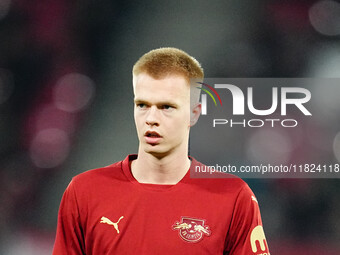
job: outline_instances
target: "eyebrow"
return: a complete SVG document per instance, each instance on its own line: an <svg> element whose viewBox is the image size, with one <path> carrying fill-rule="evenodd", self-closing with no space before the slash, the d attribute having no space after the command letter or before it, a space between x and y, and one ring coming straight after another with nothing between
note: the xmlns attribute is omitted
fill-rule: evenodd
<svg viewBox="0 0 340 255"><path fill-rule="evenodd" d="M176 107L177 109L178 106L179 105L173 102L165 101L159 101L161 102L157 102L156 105L160 106L161 105L170 105L168 106ZM136 104L149 104L151 103L145 100L139 99L135 99L134 102Z"/></svg>

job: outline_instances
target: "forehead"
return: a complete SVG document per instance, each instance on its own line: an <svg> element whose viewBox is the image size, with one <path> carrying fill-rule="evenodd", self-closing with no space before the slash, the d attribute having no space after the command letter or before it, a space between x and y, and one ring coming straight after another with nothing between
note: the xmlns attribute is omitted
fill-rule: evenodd
<svg viewBox="0 0 340 255"><path fill-rule="evenodd" d="M177 75L170 75L160 79L156 79L149 75L144 73L141 73L134 77L133 86L135 96L135 100L148 101L148 102L169 101L175 102L184 101L190 101L190 86L185 78L181 76Z"/></svg>

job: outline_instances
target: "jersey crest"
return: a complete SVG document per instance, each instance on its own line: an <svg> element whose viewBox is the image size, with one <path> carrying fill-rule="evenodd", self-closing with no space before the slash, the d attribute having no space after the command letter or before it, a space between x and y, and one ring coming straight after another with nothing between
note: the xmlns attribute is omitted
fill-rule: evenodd
<svg viewBox="0 0 340 255"><path fill-rule="evenodd" d="M176 222L172 227L173 230L177 230L180 237L185 241L194 243L198 242L203 239L204 236L210 236L211 232L209 226L205 225L205 220L200 219L196 219L188 217L181 217L181 222Z"/></svg>

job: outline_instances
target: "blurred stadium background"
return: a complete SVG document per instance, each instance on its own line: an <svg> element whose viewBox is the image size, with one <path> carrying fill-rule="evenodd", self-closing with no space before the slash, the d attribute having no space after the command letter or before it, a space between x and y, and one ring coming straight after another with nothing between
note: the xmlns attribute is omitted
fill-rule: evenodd
<svg viewBox="0 0 340 255"><path fill-rule="evenodd" d="M151 49L163 46L171 46L181 48L197 58L203 65L207 77L340 77L340 1L286 0L177 1L86 0L78 1L54 0L0 0L0 250L1 254L11 255L50 254L53 246L59 203L64 190L72 176L89 169L107 165L122 159L129 153L136 153L138 144L133 119L131 68L139 56ZM279 179L261 180L255 179L248 182L256 194L260 203L266 234L272 254L340 254L340 181L336 179ZM313 128L309 137L309 146L320 147L319 161L340 160L339 100L340 94L325 90L323 96L332 100L333 113L325 116L329 121ZM232 145L238 142L249 144L257 140L230 136L225 138L228 144ZM233 156L241 160L247 156L247 151L237 150ZM332 134L333 139L324 139L324 133Z"/></svg>

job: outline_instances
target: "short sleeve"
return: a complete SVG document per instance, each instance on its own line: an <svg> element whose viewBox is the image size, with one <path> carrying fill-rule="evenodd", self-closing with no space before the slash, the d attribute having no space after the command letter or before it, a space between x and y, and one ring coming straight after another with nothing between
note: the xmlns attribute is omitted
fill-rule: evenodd
<svg viewBox="0 0 340 255"><path fill-rule="evenodd" d="M81 225L78 205L75 187L75 182L71 181L64 193L60 206L58 216L58 220L56 236L53 252L53 255L59 255L63 254L72 255L76 255L85 254L85 249L83 231Z"/></svg>
<svg viewBox="0 0 340 255"><path fill-rule="evenodd" d="M258 202L255 196L247 184L246 183L239 193L235 203L232 220L228 234L226 238L226 247L225 254L232 255L270 255L269 251L263 228Z"/></svg>

